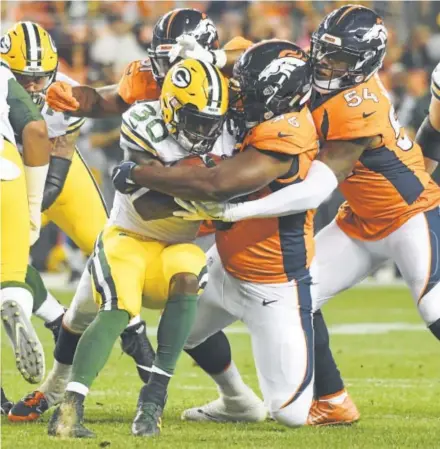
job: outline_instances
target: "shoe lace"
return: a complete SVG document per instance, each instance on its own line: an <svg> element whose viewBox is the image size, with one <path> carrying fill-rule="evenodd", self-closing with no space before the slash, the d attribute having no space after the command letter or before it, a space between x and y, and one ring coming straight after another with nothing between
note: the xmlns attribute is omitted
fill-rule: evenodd
<svg viewBox="0 0 440 449"><path fill-rule="evenodd" d="M36 391L31 393L25 397L24 402L25 406L29 407L38 406L42 401L46 401L46 399L43 393L38 391Z"/></svg>

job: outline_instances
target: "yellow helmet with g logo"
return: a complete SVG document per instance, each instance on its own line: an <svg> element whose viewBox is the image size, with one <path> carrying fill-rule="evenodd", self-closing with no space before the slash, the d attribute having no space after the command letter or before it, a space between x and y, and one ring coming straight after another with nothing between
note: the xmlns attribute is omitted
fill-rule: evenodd
<svg viewBox="0 0 440 449"><path fill-rule="evenodd" d="M7 63L19 82L26 88L26 84L35 81L39 81L37 90L30 92L34 99L38 98L49 86L54 81L58 64L58 56L56 47L49 33L36 23L28 22L18 22L4 35L0 38L0 51L1 59L7 62Z"/></svg>
<svg viewBox="0 0 440 449"><path fill-rule="evenodd" d="M168 71L163 84L160 97L162 116L169 133L190 153L201 154L209 152L221 133L228 108L228 87L226 79L216 67L211 64L197 60L185 59L176 64Z"/></svg>

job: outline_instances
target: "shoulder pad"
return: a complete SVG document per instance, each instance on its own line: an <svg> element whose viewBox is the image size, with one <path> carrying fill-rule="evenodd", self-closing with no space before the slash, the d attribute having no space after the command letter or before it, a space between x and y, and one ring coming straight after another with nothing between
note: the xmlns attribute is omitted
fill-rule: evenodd
<svg viewBox="0 0 440 449"><path fill-rule="evenodd" d="M130 107L122 116L122 120L120 140L120 147L124 150L146 151L158 157L158 145L168 137L168 132L160 114L160 106L158 101L155 102L139 102Z"/></svg>
<svg viewBox="0 0 440 449"><path fill-rule="evenodd" d="M432 74L431 79L431 91L434 96L439 100L440 100L440 62L435 68Z"/></svg>

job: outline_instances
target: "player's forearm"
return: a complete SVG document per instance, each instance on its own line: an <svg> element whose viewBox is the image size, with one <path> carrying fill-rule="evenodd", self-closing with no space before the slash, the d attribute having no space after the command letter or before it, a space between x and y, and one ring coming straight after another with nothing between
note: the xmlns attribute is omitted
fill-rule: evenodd
<svg viewBox="0 0 440 449"><path fill-rule="evenodd" d="M76 86L72 88L72 95L79 103L79 108L76 110L68 113L74 116L82 117L101 118L109 116L121 114L127 110L129 106L122 99L119 95L117 89L117 84L96 89L88 86Z"/></svg>
<svg viewBox="0 0 440 449"><path fill-rule="evenodd" d="M44 166L48 164L49 162L52 145L48 137L48 133L46 123L42 120L34 121L27 123L23 130L22 136L23 148L23 159L25 165L31 167Z"/></svg>
<svg viewBox="0 0 440 449"><path fill-rule="evenodd" d="M416 142L421 146L423 154L425 158L425 165L427 173L432 173L435 169L437 165L440 160L440 131L434 127L431 121L431 115L425 118L416 135Z"/></svg>
<svg viewBox="0 0 440 449"><path fill-rule="evenodd" d="M272 194L257 200L234 204L230 204L227 213L228 221L236 221L253 218L263 218L284 216L299 213L319 207L337 187L338 183L336 176L326 165L319 161L314 161L312 164L306 177L302 182L288 186Z"/></svg>
<svg viewBox="0 0 440 449"><path fill-rule="evenodd" d="M222 186L215 170L201 167L157 167L138 165L133 168L131 176L133 180L136 184L174 197L178 197L187 200L216 201L224 201L233 197L226 187Z"/></svg>

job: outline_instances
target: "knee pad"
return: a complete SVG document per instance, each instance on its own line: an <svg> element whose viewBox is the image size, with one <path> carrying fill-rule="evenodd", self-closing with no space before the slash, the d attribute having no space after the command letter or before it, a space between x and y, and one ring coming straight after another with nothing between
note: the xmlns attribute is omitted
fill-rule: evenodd
<svg viewBox="0 0 440 449"><path fill-rule="evenodd" d="M420 314L423 319L428 326L432 325L434 323L440 319L440 283L439 283L423 296L420 299L417 306Z"/></svg>

